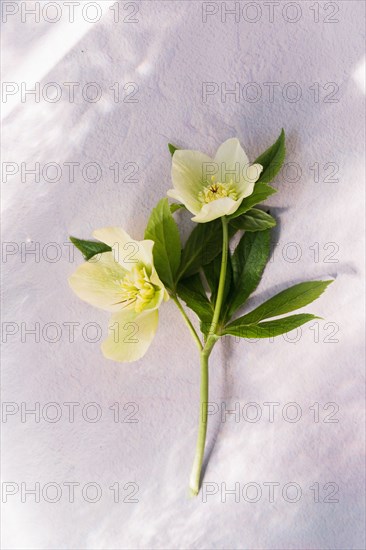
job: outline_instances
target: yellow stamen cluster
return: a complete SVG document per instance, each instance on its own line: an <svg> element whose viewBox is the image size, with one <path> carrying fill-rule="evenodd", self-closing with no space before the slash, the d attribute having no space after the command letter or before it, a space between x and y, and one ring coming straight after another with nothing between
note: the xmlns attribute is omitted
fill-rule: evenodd
<svg viewBox="0 0 366 550"><path fill-rule="evenodd" d="M121 301L124 307L132 306L137 313L141 313L151 301L154 297L155 293L155 287L151 282L145 267L135 267L129 272L128 272L120 283L120 286L123 298Z"/></svg>
<svg viewBox="0 0 366 550"><path fill-rule="evenodd" d="M226 197L232 198L233 200L237 200L238 196L232 181L231 179L229 183L215 182L215 177L214 176L210 177L212 182L208 185L198 194L198 198L202 203L206 204L218 199Z"/></svg>

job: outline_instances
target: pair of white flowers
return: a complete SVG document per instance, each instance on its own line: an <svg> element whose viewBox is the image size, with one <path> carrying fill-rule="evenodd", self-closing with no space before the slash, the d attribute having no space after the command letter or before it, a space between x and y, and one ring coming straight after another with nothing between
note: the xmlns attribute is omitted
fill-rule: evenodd
<svg viewBox="0 0 366 550"><path fill-rule="evenodd" d="M156 332L158 323L158 309L163 300L167 300L169 296L154 267L153 260L153 248L154 244L153 240L134 241L122 228L110 227L97 230L93 233L94 237L112 248L111 252L102 253L97 262L87 262L80 266L69 279L70 286L79 297L92 305L113 313L110 321L108 338L102 343L102 351L107 358L122 362L131 362L139 359L145 354ZM198 151L184 150L175 150L172 161L172 178L174 189L168 190L168 195L182 203L194 216L192 220L199 223L204 223L235 212L244 198L252 194L255 184L263 168L258 164L250 165L247 156L235 137L223 143L218 149L214 159ZM132 245L136 251L132 256L129 250Z"/></svg>

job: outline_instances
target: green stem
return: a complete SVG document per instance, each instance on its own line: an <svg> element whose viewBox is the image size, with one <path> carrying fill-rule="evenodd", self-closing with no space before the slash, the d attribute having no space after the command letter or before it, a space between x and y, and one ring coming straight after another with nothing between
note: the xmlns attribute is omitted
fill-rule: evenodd
<svg viewBox="0 0 366 550"><path fill-rule="evenodd" d="M228 235L228 224L227 220L224 216L222 219L223 235L223 245L219 284L214 313L207 340L204 347L200 353L201 375L200 398L200 412L198 433L195 458L190 478L190 492L191 496L195 496L199 493L200 486L201 470L204 456L207 428L208 411L209 383L208 361L212 349L219 337L215 334L220 316L223 299L226 277L228 254L228 246L229 242Z"/></svg>
<svg viewBox="0 0 366 550"><path fill-rule="evenodd" d="M222 217L223 239L222 253L220 273L219 283L216 302L212 321L209 332L207 343L211 340L215 339L216 341L217 337L216 333L220 316L225 288L227 267L228 253L229 238L228 231L228 222L226 217Z"/></svg>
<svg viewBox="0 0 366 550"><path fill-rule="evenodd" d="M204 455L207 427L208 403L209 376L208 369L208 360L210 351L202 351L200 354L201 376L200 397L200 413L196 452L190 478L190 492L191 496L195 496L198 494L200 487L200 481L202 464Z"/></svg>
<svg viewBox="0 0 366 550"><path fill-rule="evenodd" d="M203 348L201 341L196 331L186 313L177 296L173 294L171 296L173 300L176 304L183 317L183 318L191 333L196 343L198 348L201 352Z"/></svg>

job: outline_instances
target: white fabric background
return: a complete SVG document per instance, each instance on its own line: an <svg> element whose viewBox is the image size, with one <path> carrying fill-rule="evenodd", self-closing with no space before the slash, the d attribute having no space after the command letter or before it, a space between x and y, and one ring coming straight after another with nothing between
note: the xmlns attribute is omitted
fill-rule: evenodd
<svg viewBox="0 0 366 550"><path fill-rule="evenodd" d="M285 1L274 7L275 21L269 22L269 7L257 1L263 13L256 23L213 15L203 22L201 1L136 1L139 23L113 23L112 2L98 2L105 12L98 24L83 22L78 9L75 23L68 23L66 7L59 23L20 21L20 11L3 24L4 81L29 84L55 82L62 85L63 97L57 102L12 96L3 104L5 148L2 161L31 165L58 162L63 174L56 184L30 176L22 183L20 171L3 184L3 237L9 253L3 259L5 292L3 321L20 329L4 343L3 400L32 408L56 401L63 412L60 421L51 424L41 416L38 424L30 414L23 423L19 412L3 421L3 481L28 484L56 482L64 489L58 503L36 502L30 495L22 504L20 490L3 504L3 548L173 549L361 549L365 547L363 523L363 310L361 304L363 285L363 38L364 3L359 1L337 1L339 23L324 23L334 9L319 2L320 21L316 24L310 1L297 2L303 14L297 23L288 23L282 14ZM232 408L256 401L264 414L256 424L228 417L224 424L218 414L210 416L207 447L212 450L204 481L242 489L247 482L257 482L264 493L257 504L221 494L189 500L187 486L195 446L199 391L199 369L196 348L173 303L162 307L158 333L147 355L136 364L117 364L104 359L98 345L84 340L81 329L89 322L100 323L105 337L108 315L81 302L68 288L67 278L82 260L77 252L72 263L66 243L69 234L89 239L93 228L120 224L135 238L141 238L150 210L170 186L170 159L167 141L212 153L223 140L237 135L252 160L276 139L283 125L287 134L287 162L297 163L301 170L300 180L291 184L292 170L282 172L273 183L280 192L268 202L279 221L273 238L278 244L251 305L300 280L335 277L336 281L316 303L305 309L325 318L319 322L319 343L308 325L294 344L280 337L273 342L225 342L216 346L211 359L211 400ZM230 96L222 103L219 92L202 103L202 82L226 83L228 88L256 81L264 96L255 103ZM85 101L77 90L74 103L69 102L64 82L99 83L104 94L96 104ZM51 321L61 327L60 340L54 343L28 335L22 343L21 328L32 328L37 321L42 329ZM139 484L138 503L114 503L110 487L114 482ZM138 404L138 423L115 423L110 408L116 402ZM110 85L138 83L137 103L115 103ZM330 481L339 485L338 503L315 502L310 486L318 482L321 500L331 491L322 487ZM104 493L97 504L83 501L80 487L89 482L98 483ZM101 165L104 174L98 183L87 183L79 170L90 161ZM280 411L289 401L301 405L302 416L296 424L284 420ZM287 502L280 493L288 481L300 484L303 494L297 503ZM90 423L81 416L82 405L96 402L103 412L100 422ZM280 93L288 82L296 82L303 93L300 100L292 103ZM338 423L325 423L323 406L331 401L339 405ZM136 183L123 182L127 161L139 164ZM46 259L56 250L42 248L50 242L57 243L63 255L54 263ZM264 402L279 402L274 423L270 423ZM74 503L69 503L65 482L79 482ZM324 164L337 163L339 183L323 181L332 172ZM39 262L33 255L24 255L24 242L41 248ZM323 88L329 81L338 84L335 103L323 101L333 88ZM70 182L65 162L80 163L74 182ZM269 502L267 482L279 482L274 503ZM118 161L121 165L121 181L115 184L110 166ZM71 424L65 402L80 402ZM309 406L320 403L320 423L315 423ZM75 341L71 343L65 323L76 322ZM278 82L273 101L268 100L268 82ZM326 342L335 325L326 326L326 321L337 325L336 342ZM313 83L320 83L320 101L314 102ZM320 181L314 181L313 163L320 164ZM190 219L178 214L186 233ZM319 243L319 261L314 260L314 243ZM121 4L121 18L133 10ZM328 263L335 246L337 263Z"/></svg>

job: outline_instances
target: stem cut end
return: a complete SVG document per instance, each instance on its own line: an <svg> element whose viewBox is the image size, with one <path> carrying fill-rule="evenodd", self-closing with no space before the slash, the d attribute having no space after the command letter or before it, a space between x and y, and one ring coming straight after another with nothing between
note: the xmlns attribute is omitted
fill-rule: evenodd
<svg viewBox="0 0 366 550"><path fill-rule="evenodd" d="M199 492L199 489L198 488L194 488L190 487L189 490L189 494L190 498L193 498L197 496Z"/></svg>

